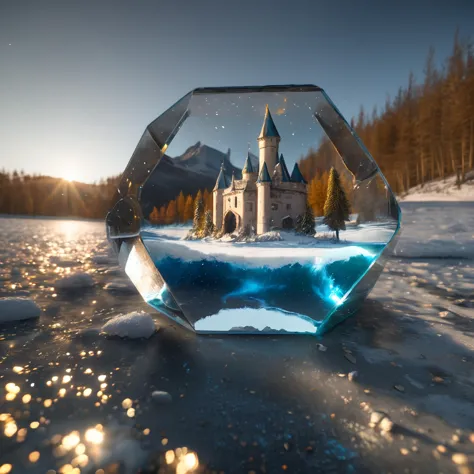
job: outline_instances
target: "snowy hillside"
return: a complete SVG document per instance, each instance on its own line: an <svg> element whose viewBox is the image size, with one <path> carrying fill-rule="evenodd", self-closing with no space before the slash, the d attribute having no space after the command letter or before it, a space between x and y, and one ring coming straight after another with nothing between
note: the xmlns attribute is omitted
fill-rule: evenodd
<svg viewBox="0 0 474 474"><path fill-rule="evenodd" d="M459 190L456 185L456 177L452 176L443 180L435 180L425 184L423 187L419 186L410 189L408 193L398 197L399 201L403 202L418 201L416 202L433 201L474 201L474 172L472 171L466 174L466 181Z"/></svg>

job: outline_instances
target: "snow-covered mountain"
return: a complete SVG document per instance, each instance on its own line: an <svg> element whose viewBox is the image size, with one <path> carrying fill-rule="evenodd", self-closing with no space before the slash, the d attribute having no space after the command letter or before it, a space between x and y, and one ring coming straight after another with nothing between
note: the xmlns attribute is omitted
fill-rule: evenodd
<svg viewBox="0 0 474 474"><path fill-rule="evenodd" d="M175 198L181 190L185 194L195 195L199 189L213 190L222 163L224 164L225 174L230 182L233 172L236 179L241 179L241 167L235 167L231 161L231 154L230 150L226 153L198 142L191 146L181 155L174 157L165 155L146 183L141 194L141 200L143 208L145 214L150 213L154 206L160 206ZM251 160L256 169L258 168L258 157L251 154ZM243 164L245 157L240 157L239 162Z"/></svg>
<svg viewBox="0 0 474 474"><path fill-rule="evenodd" d="M402 195L398 196L398 201L405 202L415 201L419 202L430 201L474 201L474 171L471 171L466 174L466 180L458 190L456 183L456 176L451 176L445 179L434 180L424 184L424 186L419 185L410 189L408 192Z"/></svg>
<svg viewBox="0 0 474 474"><path fill-rule="evenodd" d="M233 165L230 159L231 153L230 149L225 153L201 143L199 140L195 145L190 146L182 155L173 158L173 162L178 166L182 167L194 172L208 175L209 174L217 175L222 164L224 164L226 175L230 178L234 172L237 179L241 174L241 169ZM252 164L258 166L258 157L252 154L251 155Z"/></svg>

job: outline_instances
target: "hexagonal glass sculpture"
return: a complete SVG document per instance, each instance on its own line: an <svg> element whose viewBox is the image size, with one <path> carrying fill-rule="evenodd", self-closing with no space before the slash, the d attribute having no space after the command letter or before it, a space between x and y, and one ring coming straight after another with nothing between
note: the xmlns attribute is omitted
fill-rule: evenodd
<svg viewBox="0 0 474 474"><path fill-rule="evenodd" d="M391 189L374 161L357 136L322 89L310 85L196 89L185 96L148 126L127 166L120 184L115 205L107 217L108 237L115 245L127 273L146 301L164 315L198 333L322 333L354 312L374 285L383 267L383 255L394 245L400 222L400 211Z"/></svg>

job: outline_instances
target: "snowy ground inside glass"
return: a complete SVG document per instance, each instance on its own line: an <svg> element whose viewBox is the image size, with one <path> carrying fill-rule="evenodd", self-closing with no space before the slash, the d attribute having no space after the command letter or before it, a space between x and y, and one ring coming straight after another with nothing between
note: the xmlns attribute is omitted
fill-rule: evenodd
<svg viewBox="0 0 474 474"><path fill-rule="evenodd" d="M24 298L36 305L20 303L15 312L27 308L33 319L18 322L19 314L11 314L12 300L0 306L0 319L11 321L0 326L0 467L11 465L11 473L41 473L71 469L74 464L83 473L117 469L120 464L123 472L171 472L176 472L178 459L192 451L191 461L199 460L199 467L188 472L305 472L380 473L384 472L465 473L474 460L473 426L474 374L474 203L402 203L403 227L398 247L369 298L357 314L320 339L310 336L197 336L182 330L149 309L131 287L108 250L101 222L0 218L0 298ZM154 334L147 317L142 339L121 339L123 324L134 312L152 314L157 329ZM368 426L372 410L387 412L396 427L386 435ZM103 326L121 314L129 316L113 321L114 335L108 336ZM169 392L166 402L153 395L157 391ZM175 463L166 464L174 455Z"/></svg>
<svg viewBox="0 0 474 474"><path fill-rule="evenodd" d="M349 288L349 282L355 282L362 275L393 235L396 228L396 222L376 222L359 225L349 223L346 231L341 232L341 242L336 242L328 228L317 218L317 237L298 234L293 231L273 231L241 240L235 235L226 235L219 239L211 237L193 240L186 239L192 226L145 226L141 235L147 249L187 317L198 331L212 332L227 331L253 333L263 332L315 333L319 324L342 299ZM292 295L294 300L289 300L287 295Z"/></svg>
<svg viewBox="0 0 474 474"><path fill-rule="evenodd" d="M246 242L234 241L232 237L226 236L220 239L208 238L193 240L184 240L190 230L191 226L162 226L158 227L148 226L143 228L142 235L147 247L154 258L158 259L164 255L173 255L188 260L198 260L209 258L221 261L242 264L255 267L265 266L270 267L278 267L297 261L301 263L307 262L320 264L324 264L339 260L344 260L353 256L370 254L363 246L374 244L386 244L391 238L396 228L396 222L376 222L358 225L348 225L347 230L341 232L341 241L338 243L334 241L332 232L317 218L316 223L316 237L310 237L297 234L291 231L276 231L265 234L270 239L275 236L278 240L261 241L257 242L250 241Z"/></svg>

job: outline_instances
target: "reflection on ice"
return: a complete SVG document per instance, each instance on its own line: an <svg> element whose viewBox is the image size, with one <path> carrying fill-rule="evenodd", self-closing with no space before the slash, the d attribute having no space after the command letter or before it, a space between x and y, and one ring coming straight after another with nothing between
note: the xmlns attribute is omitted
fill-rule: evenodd
<svg viewBox="0 0 474 474"><path fill-rule="evenodd" d="M244 332L248 333L261 331L270 332L307 333L315 334L317 331L317 324L309 318L299 314L287 312L281 310L260 308L246 308L230 309L222 309L216 314L203 318L195 323L195 330L202 332L216 332L227 331Z"/></svg>

